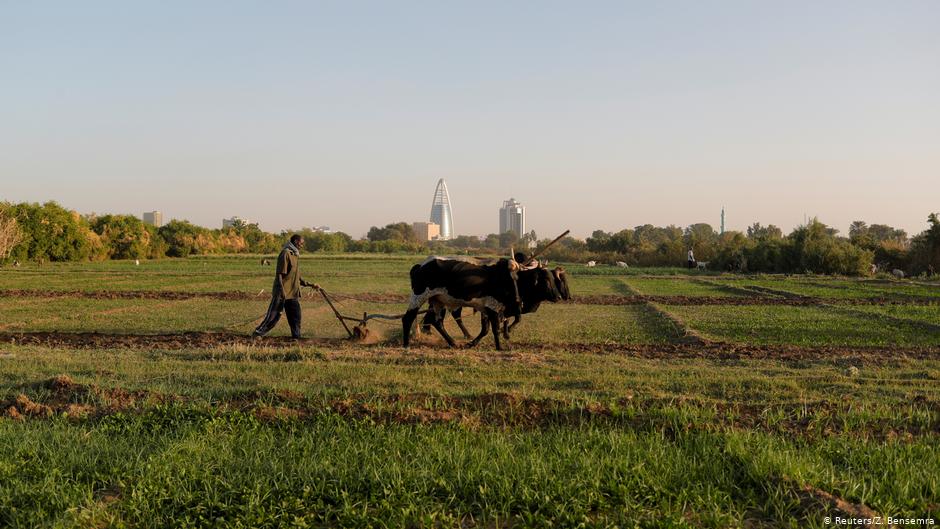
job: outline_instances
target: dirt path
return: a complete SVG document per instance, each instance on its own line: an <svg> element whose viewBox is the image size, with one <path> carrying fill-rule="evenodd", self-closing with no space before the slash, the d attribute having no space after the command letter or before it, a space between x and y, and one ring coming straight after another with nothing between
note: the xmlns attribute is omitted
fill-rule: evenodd
<svg viewBox="0 0 940 529"><path fill-rule="evenodd" d="M854 360L872 363L884 363L904 359L940 360L940 346L818 346L734 344L717 342L661 344L617 344L571 343L563 344L512 342L511 351L536 353L562 351L589 354L614 354L655 359L693 358L731 360L735 359L808 360ZM370 345L361 344L344 339L309 338L295 341L287 337L269 337L254 339L244 334L227 332L193 332L170 334L132 334L37 332L0 332L0 343L52 347L88 349L196 349L235 345L267 347L307 347L314 346L386 356L390 353L408 351L418 355L424 352L431 354L442 349L452 350L438 346L423 346L405 350L396 343L382 342ZM483 346L478 350L489 350Z"/></svg>
<svg viewBox="0 0 940 529"><path fill-rule="evenodd" d="M12 297L58 299L64 298L77 299L111 300L124 299L177 300L208 299L227 301L262 300L269 299L270 291L264 290L254 293L237 291L197 292L136 290L128 291L113 291L101 290L93 291L71 290L42 290L4 289L0 292L0 297ZM371 293L349 295L343 294L335 294L335 296L350 300L357 301L385 303L407 303L408 295Z"/></svg>
<svg viewBox="0 0 940 529"><path fill-rule="evenodd" d="M746 306L772 305L779 306L862 305L912 305L925 306L940 305L940 298L918 297L824 298L805 296L753 286L754 290L740 289L751 294L744 296L703 296L620 294L601 294L576 296L566 303L596 305L641 305L649 302L675 306L709 306L713 305ZM230 301L263 300L269 296L269 292L253 293L238 291L202 292L161 291L124 291L36 290L6 289L0 291L0 298L7 297L46 299L93 299L100 300L133 299L174 300L207 299ZM407 303L409 296L405 294L372 293L348 294L330 293L335 297L351 301L382 303Z"/></svg>
<svg viewBox="0 0 940 529"><path fill-rule="evenodd" d="M851 411L851 403L822 401L778 404L689 400L677 402L674 398L635 394L605 401L526 396L514 393L494 392L466 395L446 395L426 393L346 394L341 397L315 393L310 395L284 390L251 390L212 400L211 405L217 412L233 411L250 412L264 420L298 419L331 413L354 419L367 418L380 423L462 423L469 426L536 427L597 421L610 421L639 430L674 430L677 425L655 410L680 406L714 411L712 420L680 427L710 429L718 427L763 431L791 436L829 437L858 436L877 439L921 437L940 435L940 424L924 428L913 424L899 425L893 430L846 425L839 417ZM204 405L206 401L191 396L160 393L144 389L131 389L76 383L69 375L61 374L50 379L28 382L11 388L6 396L0 395L0 415L13 419L48 418L64 414L72 419L91 418L124 411L144 411L153 405L172 403ZM856 506L816 489L804 491L847 512ZM922 399L915 406L933 414L940 404ZM637 413L617 413L626 408L635 408Z"/></svg>

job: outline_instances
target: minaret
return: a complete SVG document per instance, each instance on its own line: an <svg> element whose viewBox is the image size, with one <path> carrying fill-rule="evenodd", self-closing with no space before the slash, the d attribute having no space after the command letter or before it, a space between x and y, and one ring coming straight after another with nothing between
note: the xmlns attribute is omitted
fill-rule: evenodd
<svg viewBox="0 0 940 529"><path fill-rule="evenodd" d="M723 234L725 231L725 210L722 206L721 215L720 234Z"/></svg>
<svg viewBox="0 0 940 529"><path fill-rule="evenodd" d="M444 179L439 179L435 191L430 214L430 221L440 225L440 233L439 238L442 240L448 240L454 238L453 216L447 187Z"/></svg>

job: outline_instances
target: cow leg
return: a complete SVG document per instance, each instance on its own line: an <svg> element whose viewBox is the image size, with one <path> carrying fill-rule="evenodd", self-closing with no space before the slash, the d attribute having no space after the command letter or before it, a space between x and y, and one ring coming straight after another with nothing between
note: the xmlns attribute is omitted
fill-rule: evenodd
<svg viewBox="0 0 940 529"><path fill-rule="evenodd" d="M521 319L521 315L516 315L515 314L513 323L508 326L507 333L506 335L508 339L508 333L512 331L512 330L516 325L520 323Z"/></svg>
<svg viewBox="0 0 940 529"><path fill-rule="evenodd" d="M412 310L408 310L404 315L402 319L403 331L403 347L409 347L410 337L412 327L417 317L419 310L417 308Z"/></svg>
<svg viewBox="0 0 940 529"><path fill-rule="evenodd" d="M430 333L431 328L433 324L434 319L436 319L436 313L429 306L429 310L425 314L424 319L423 317L420 331L426 334Z"/></svg>
<svg viewBox="0 0 940 529"><path fill-rule="evenodd" d="M463 334L465 339L470 339L470 334L463 322L461 317L462 313L462 307L458 307L451 312L453 317L459 328Z"/></svg>
<svg viewBox="0 0 940 529"><path fill-rule="evenodd" d="M445 340L450 347L455 347L456 344L452 337L448 334L444 327L442 319L435 318L432 323L434 327Z"/></svg>
<svg viewBox="0 0 940 529"><path fill-rule="evenodd" d="M481 329L478 335L466 345L468 348L476 346L481 340L485 337L489 330L489 322L485 311L481 313Z"/></svg>
<svg viewBox="0 0 940 529"><path fill-rule="evenodd" d="M501 350L500 337L500 319L498 314L494 311L490 309L486 309L488 317L490 320L492 331L494 338L496 350Z"/></svg>

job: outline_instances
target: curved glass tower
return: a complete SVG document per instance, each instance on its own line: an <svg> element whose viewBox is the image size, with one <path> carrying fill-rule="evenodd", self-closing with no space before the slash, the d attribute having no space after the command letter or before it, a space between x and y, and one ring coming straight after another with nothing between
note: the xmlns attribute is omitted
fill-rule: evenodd
<svg viewBox="0 0 940 529"><path fill-rule="evenodd" d="M454 238L453 216L447 187L444 179L440 179L437 184L433 198L430 216L430 221L440 225L440 233L439 238L443 240L448 240Z"/></svg>

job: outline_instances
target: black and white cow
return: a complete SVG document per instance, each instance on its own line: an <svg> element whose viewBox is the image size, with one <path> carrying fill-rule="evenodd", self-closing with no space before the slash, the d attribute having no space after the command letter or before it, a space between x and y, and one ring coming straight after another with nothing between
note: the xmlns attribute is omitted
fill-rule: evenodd
<svg viewBox="0 0 940 529"><path fill-rule="evenodd" d="M466 262L432 258L411 268L410 275L413 299L403 318L403 346L409 346L411 330L422 303L421 296L427 296L429 310L424 322L436 329L452 348L456 344L443 327L443 319L446 309L461 306L472 306L471 302L477 301L477 307L487 314L494 331L494 339L497 350L501 348L498 330L501 310L512 315L522 310L517 280L518 263L508 259L500 259L495 264L482 265Z"/></svg>

